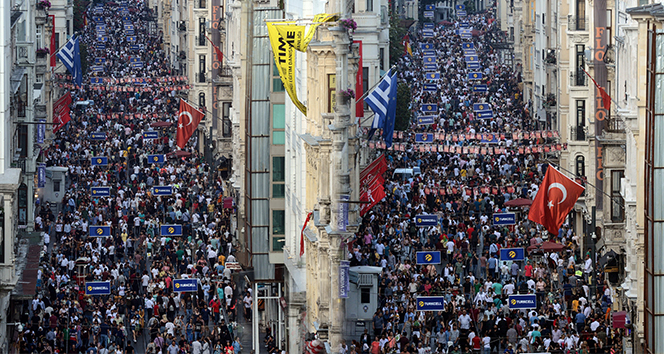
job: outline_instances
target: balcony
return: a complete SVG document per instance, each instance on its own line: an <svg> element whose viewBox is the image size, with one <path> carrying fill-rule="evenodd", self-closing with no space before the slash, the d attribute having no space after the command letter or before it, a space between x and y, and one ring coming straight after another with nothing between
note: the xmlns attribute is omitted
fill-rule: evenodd
<svg viewBox="0 0 664 354"><path fill-rule="evenodd" d="M179 31L182 31L183 32L187 30L186 24L185 21L180 21L179 25L178 26Z"/></svg>
<svg viewBox="0 0 664 354"><path fill-rule="evenodd" d="M579 18L575 16L571 15L568 15L568 30L573 31L586 31L587 29L588 19L587 17L583 17Z"/></svg>
<svg viewBox="0 0 664 354"><path fill-rule="evenodd" d="M586 128L585 126L574 126L570 128L570 135L569 140L572 141L584 141L587 139Z"/></svg>
<svg viewBox="0 0 664 354"><path fill-rule="evenodd" d="M571 86L580 87L586 87L587 85L587 75L581 71L577 72L572 72L570 75L570 81L569 85Z"/></svg>
<svg viewBox="0 0 664 354"><path fill-rule="evenodd" d="M617 117L610 117L606 122L605 128L607 132L614 133L624 133L625 131L625 126L624 121Z"/></svg>
<svg viewBox="0 0 664 354"><path fill-rule="evenodd" d="M233 82L232 70L229 66L225 66L220 69L216 78L213 79L213 83L216 85L221 86L232 86Z"/></svg>
<svg viewBox="0 0 664 354"><path fill-rule="evenodd" d="M35 24L38 25L44 25L47 23L48 19L48 13L45 9L37 7L36 11L35 12Z"/></svg>
<svg viewBox="0 0 664 354"><path fill-rule="evenodd" d="M546 100L543 103L544 108L548 111L555 111L557 107L557 102L556 97L554 93L550 93L546 96Z"/></svg>
<svg viewBox="0 0 664 354"><path fill-rule="evenodd" d="M35 108L35 118L38 119L46 119L47 117L47 112L46 105L41 104L37 104L34 108Z"/></svg>
<svg viewBox="0 0 664 354"><path fill-rule="evenodd" d="M523 81L526 82L532 82L533 80L533 75L532 71L528 70L523 72Z"/></svg>
<svg viewBox="0 0 664 354"><path fill-rule="evenodd" d="M556 53L555 54L555 49L549 49L546 56L544 61L547 66L555 66L557 62Z"/></svg>

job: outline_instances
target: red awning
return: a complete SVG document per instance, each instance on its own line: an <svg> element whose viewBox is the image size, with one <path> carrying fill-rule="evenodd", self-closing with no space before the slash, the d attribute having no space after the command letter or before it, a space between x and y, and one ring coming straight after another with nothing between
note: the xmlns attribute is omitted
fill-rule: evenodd
<svg viewBox="0 0 664 354"><path fill-rule="evenodd" d="M151 127L169 127L173 125L173 123L169 122L162 121L158 121L158 122L151 123Z"/></svg>
<svg viewBox="0 0 664 354"><path fill-rule="evenodd" d="M612 315L612 327L615 328L625 328L626 320L626 312L624 311L620 311L618 312L613 312Z"/></svg>

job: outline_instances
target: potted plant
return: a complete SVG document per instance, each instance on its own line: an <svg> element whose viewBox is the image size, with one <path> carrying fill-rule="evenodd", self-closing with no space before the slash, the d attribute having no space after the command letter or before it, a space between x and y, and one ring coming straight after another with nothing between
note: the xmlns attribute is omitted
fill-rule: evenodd
<svg viewBox="0 0 664 354"><path fill-rule="evenodd" d="M48 0L39 0L37 3L37 7L41 9L46 10L50 8L51 6L51 2Z"/></svg>
<svg viewBox="0 0 664 354"><path fill-rule="evenodd" d="M342 104L347 104L350 100L355 98L355 94L354 90L350 89L346 89L348 90L343 90L339 91L340 97L341 95L340 100Z"/></svg>
<svg viewBox="0 0 664 354"><path fill-rule="evenodd" d="M357 28L357 23L351 18L345 18L347 19L343 19L339 20L339 24L344 28L348 30L350 30L354 32Z"/></svg>
<svg viewBox="0 0 664 354"><path fill-rule="evenodd" d="M36 54L38 58L43 58L49 53L49 49L45 47L43 48L39 48L36 50Z"/></svg>

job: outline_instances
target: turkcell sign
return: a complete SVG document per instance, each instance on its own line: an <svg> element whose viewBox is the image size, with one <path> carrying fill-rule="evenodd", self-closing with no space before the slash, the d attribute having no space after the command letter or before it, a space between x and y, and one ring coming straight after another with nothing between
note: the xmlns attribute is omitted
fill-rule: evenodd
<svg viewBox="0 0 664 354"><path fill-rule="evenodd" d="M532 294L533 295L510 295L508 302L510 309L537 309L537 300L536 295Z"/></svg>
<svg viewBox="0 0 664 354"><path fill-rule="evenodd" d="M424 84L423 87L423 91L428 92L437 92L438 90L437 85L435 84Z"/></svg>
<svg viewBox="0 0 664 354"><path fill-rule="evenodd" d="M158 187L153 187L152 191L153 195L158 196L168 196L173 194L173 190L172 186L160 186Z"/></svg>
<svg viewBox="0 0 664 354"><path fill-rule="evenodd" d="M348 298L349 294L349 274L350 262L342 260L339 266L339 298Z"/></svg>
<svg viewBox="0 0 664 354"><path fill-rule="evenodd" d="M471 25L467 22L461 22L459 25L460 28L469 28L470 26Z"/></svg>
<svg viewBox="0 0 664 354"><path fill-rule="evenodd" d="M416 136L416 142L421 143L429 143L433 142L433 133L417 133Z"/></svg>
<svg viewBox="0 0 664 354"><path fill-rule="evenodd" d="M476 112L476 115L478 119L489 119L494 117L493 113L494 112L490 110L488 111L480 111Z"/></svg>
<svg viewBox="0 0 664 354"><path fill-rule="evenodd" d="M160 235L163 236L182 236L182 226L180 225L161 225L160 228Z"/></svg>
<svg viewBox="0 0 664 354"><path fill-rule="evenodd" d="M440 296L417 296L417 311L440 311L444 310L445 304L444 297Z"/></svg>
<svg viewBox="0 0 664 354"><path fill-rule="evenodd" d="M145 131L147 132L143 132L143 139L158 139L159 137L159 132L155 131Z"/></svg>
<svg viewBox="0 0 664 354"><path fill-rule="evenodd" d="M465 60L467 63L478 62L478 60L477 56L465 56Z"/></svg>
<svg viewBox="0 0 664 354"><path fill-rule="evenodd" d="M480 111L484 111L491 110L491 105L488 103L474 103L473 106L473 111L477 112Z"/></svg>
<svg viewBox="0 0 664 354"><path fill-rule="evenodd" d="M90 134L90 140L106 140L106 133L102 132L94 132Z"/></svg>
<svg viewBox="0 0 664 354"><path fill-rule="evenodd" d="M110 295L111 291L111 287L110 282L106 281L108 282L86 282L85 285L85 294L88 295Z"/></svg>
<svg viewBox="0 0 664 354"><path fill-rule="evenodd" d="M157 154L153 155L148 155L148 161L149 163L162 164L165 162L165 155L163 154Z"/></svg>
<svg viewBox="0 0 664 354"><path fill-rule="evenodd" d="M104 197L109 196L111 195L110 188L111 187L91 187L91 195L94 197Z"/></svg>
<svg viewBox="0 0 664 354"><path fill-rule="evenodd" d="M523 248L505 248L500 250L500 260L503 261L509 261L507 260L516 261L521 261L525 260L525 252Z"/></svg>
<svg viewBox="0 0 664 354"><path fill-rule="evenodd" d="M437 225L438 221L438 215L432 214L428 215L417 215L415 221L416 219L416 226L420 227L429 226L433 226Z"/></svg>
<svg viewBox="0 0 664 354"><path fill-rule="evenodd" d="M89 229L89 236L92 237L107 237L111 236L111 227L109 226L90 226Z"/></svg>
<svg viewBox="0 0 664 354"><path fill-rule="evenodd" d="M437 113L438 111L438 105L436 104L423 104L421 108L422 112L431 113Z"/></svg>
<svg viewBox="0 0 664 354"><path fill-rule="evenodd" d="M475 84L477 85L473 85L473 92L487 92L488 90L488 89L487 85L483 84Z"/></svg>
<svg viewBox="0 0 664 354"><path fill-rule="evenodd" d="M477 54L476 50L472 49L464 49L463 52L464 52L464 56L477 56Z"/></svg>
<svg viewBox="0 0 664 354"><path fill-rule="evenodd" d="M436 57L436 53L435 50L431 49L432 50L422 50L422 54L424 58L425 57L431 56Z"/></svg>
<svg viewBox="0 0 664 354"><path fill-rule="evenodd" d="M425 63L423 66L425 71L434 71L438 70L438 68L437 64L433 63Z"/></svg>
<svg viewBox="0 0 664 354"><path fill-rule="evenodd" d="M106 49L106 47L104 43L97 43L96 45L96 49L100 51Z"/></svg>
<svg viewBox="0 0 664 354"><path fill-rule="evenodd" d="M419 116L417 119L418 126L419 125L430 125L435 123L435 117L433 116Z"/></svg>
<svg viewBox="0 0 664 354"><path fill-rule="evenodd" d="M421 43L420 45L420 49L423 50L429 50L434 48L433 44L429 43Z"/></svg>
<svg viewBox="0 0 664 354"><path fill-rule="evenodd" d="M423 14L424 16L422 17L429 18L433 18L434 16L434 11L424 11Z"/></svg>
<svg viewBox="0 0 664 354"><path fill-rule="evenodd" d="M460 17L466 17L467 15L466 11L457 11L457 16Z"/></svg>
<svg viewBox="0 0 664 354"><path fill-rule="evenodd" d="M457 4L459 5L455 5L455 10L465 10L465 5L463 4Z"/></svg>
<svg viewBox="0 0 664 354"><path fill-rule="evenodd" d="M479 80L483 79L483 74L480 72L470 72L472 73L468 73L468 79L471 80Z"/></svg>
<svg viewBox="0 0 664 354"><path fill-rule="evenodd" d="M108 165L108 158L106 157L92 157L91 160L91 165L94 166L104 166Z"/></svg>
<svg viewBox="0 0 664 354"><path fill-rule="evenodd" d="M417 265L440 264L441 262L441 255L440 251L421 251L416 253L416 261Z"/></svg>
<svg viewBox="0 0 664 354"><path fill-rule="evenodd" d="M433 29L435 25L433 24L435 23L428 22L427 23L423 23L423 28L426 29Z"/></svg>
<svg viewBox="0 0 664 354"><path fill-rule="evenodd" d="M474 49L474 43L470 42L464 42L463 44L462 42L462 47L464 50L467 49Z"/></svg>
<svg viewBox="0 0 664 354"><path fill-rule="evenodd" d="M423 57L423 63L427 64L427 63L431 64L436 63L436 57L434 56L425 56L427 57Z"/></svg>
<svg viewBox="0 0 664 354"><path fill-rule="evenodd" d="M479 62L469 62L471 63L467 63L467 68L470 70L479 70L481 68Z"/></svg>
<svg viewBox="0 0 664 354"><path fill-rule="evenodd" d="M197 279L177 279L175 280L174 281L174 292L195 292L198 290L197 287Z"/></svg>
<svg viewBox="0 0 664 354"><path fill-rule="evenodd" d="M493 215L493 225L515 225L516 223L516 214L514 213L496 213L494 214Z"/></svg>
<svg viewBox="0 0 664 354"><path fill-rule="evenodd" d="M435 9L434 6L435 5L425 5L425 11L433 11Z"/></svg>

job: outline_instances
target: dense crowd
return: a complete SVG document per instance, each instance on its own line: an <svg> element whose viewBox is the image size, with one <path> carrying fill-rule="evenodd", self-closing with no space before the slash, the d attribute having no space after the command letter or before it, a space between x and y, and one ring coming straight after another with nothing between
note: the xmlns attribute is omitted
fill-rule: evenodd
<svg viewBox="0 0 664 354"><path fill-rule="evenodd" d="M154 130L151 125L155 120L175 122L178 100L176 91L159 89L162 84L153 81L151 92L126 90L134 83L120 83L124 90L102 90L87 83L90 77L119 78L160 78L177 75L170 67L169 59L163 50L161 34L149 33L146 19L149 13L142 1L132 1L128 6L109 2L89 7L86 13L89 23L79 35L80 45L86 47L90 64L96 58L107 58L102 72L87 72L82 88L70 90L75 102L91 100L91 104L72 104L72 121L54 134L52 143L42 153L47 166L68 166L68 186L60 206L40 203L35 223L44 236L44 253L38 275L37 292L30 305L29 322L19 326L11 347L11 353L90 353L94 354L149 353L237 354L242 349L234 325L239 308L253 301L250 289L237 288L226 262L235 262L233 209L223 207L223 182L195 150L176 156L169 155L164 164L150 164L147 159L147 154L168 154L176 151L174 126L159 129L160 139L143 140L142 132ZM93 281L111 281L111 295L86 296L84 283ZM194 292L174 292L174 279L198 278L198 289ZM179 224L183 226L183 236L167 237L160 235L160 224ZM88 237L92 225L111 225L111 237ZM172 196L153 196L151 187L173 185ZM110 186L111 197L92 197L90 187ZM105 24L107 42L104 49L96 47L100 42L96 25ZM107 156L108 166L90 166L92 156ZM126 24L133 24L137 42L128 42ZM92 132L106 132L106 140L94 142L88 138ZM143 67L130 66L130 58L141 58ZM134 113L151 113L147 118L138 118ZM196 146L197 138L193 136L188 146ZM138 44L139 50L131 49L130 44Z"/></svg>
<svg viewBox="0 0 664 354"><path fill-rule="evenodd" d="M416 118L424 104L435 103L438 107L433 125L417 125L417 120L393 142L406 148L386 151L389 167L385 175L386 198L364 217L360 231L349 249L350 266L366 265L382 267L379 283L379 307L373 316L373 323L360 340L341 347L343 352L374 354L397 352L414 353L516 353L539 352L562 353L607 353L621 348L622 334L610 326L612 295L602 275L594 272L591 252L580 249L580 240L566 222L556 235L549 234L540 226L527 219L528 207L508 207L506 203L517 198L534 199L552 154L540 153L525 154L517 148L555 142L551 137L512 140L513 132L547 129L544 123L531 115L529 104L524 105L521 97L519 68L501 64L500 53L491 44L507 41L494 19L493 9L455 22L436 24L433 38L424 38L421 29L412 35L412 55L404 55L397 63L399 81L409 84L412 97L410 109ZM415 140L415 133L441 134L505 134L496 147L505 147L486 153L459 153L456 147L490 146L480 141L447 139L439 143L454 146L450 151L421 151ZM434 44L440 81L426 80L421 43ZM511 294L537 294L537 309L511 310L507 300ZM417 311L417 296L443 296L444 311ZM442 265L416 265L415 253L424 250L441 250ZM500 248L529 247L525 261L500 261ZM461 43L473 43L479 57L480 70L468 70ZM513 212L517 214L516 226L493 226L493 213ZM488 92L473 92L468 72L482 72ZM479 119L473 111L473 103L489 103L495 116L491 119ZM434 214L440 218L436 226L416 227L415 215ZM468 22L474 33L471 39L462 39L458 33L461 22ZM537 249L545 240L559 244L562 252ZM395 169L419 167L421 173L394 173ZM423 90L426 83L436 84L437 93Z"/></svg>

